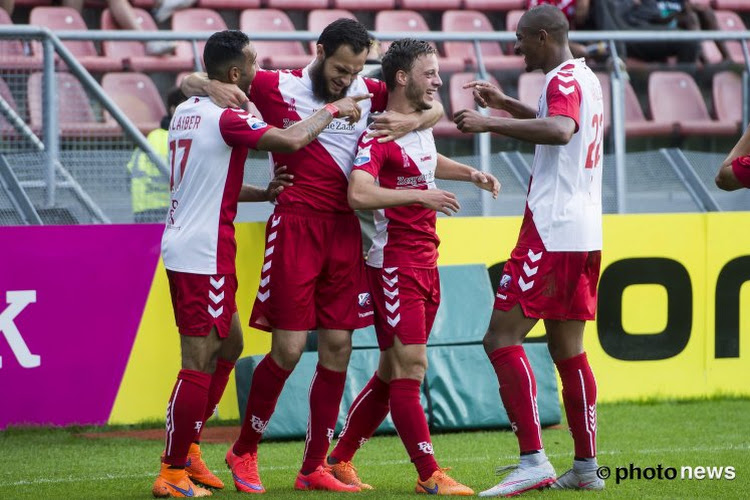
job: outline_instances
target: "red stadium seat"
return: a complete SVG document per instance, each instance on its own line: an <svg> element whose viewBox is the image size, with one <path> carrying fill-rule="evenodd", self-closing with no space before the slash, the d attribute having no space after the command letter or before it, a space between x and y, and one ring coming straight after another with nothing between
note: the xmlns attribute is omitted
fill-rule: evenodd
<svg viewBox="0 0 750 500"><path fill-rule="evenodd" d="M304 10L325 9L329 7L329 0L266 0L265 6L269 8L283 10Z"/></svg>
<svg viewBox="0 0 750 500"><path fill-rule="evenodd" d="M508 12L506 16L506 31L514 32L515 34L517 27L518 23L525 12L524 10L514 10Z"/></svg>
<svg viewBox="0 0 750 500"><path fill-rule="evenodd" d="M461 0L400 0L400 8L419 11L422 10L434 10L445 11L449 9L461 9Z"/></svg>
<svg viewBox="0 0 750 500"><path fill-rule="evenodd" d="M735 73L730 71L724 71L714 75L712 90L713 103L718 122L731 123L739 127L742 121L742 81L741 77Z"/></svg>
<svg viewBox="0 0 750 500"><path fill-rule="evenodd" d="M721 123L711 119L699 88L691 76L683 72L668 72L656 71L650 74L648 86L649 103L654 121L658 123L671 124L676 132L682 135L732 135L737 131L734 124Z"/></svg>
<svg viewBox="0 0 750 500"><path fill-rule="evenodd" d="M27 57L23 41L19 40L5 39L0 41L0 69L40 69L42 65L42 58L41 54L36 54ZM0 9L0 25L13 25L12 21L7 13L4 9Z"/></svg>
<svg viewBox="0 0 750 500"><path fill-rule="evenodd" d="M313 57L307 54L302 43L298 41L283 41L279 42L259 41L254 41L254 45L257 52L257 59L260 67L270 69L287 69L304 67L309 64ZM295 28L290 19L284 12L274 9L249 9L242 12L240 18L240 29L246 32L256 33L261 32L294 32Z"/></svg>
<svg viewBox="0 0 750 500"><path fill-rule="evenodd" d="M317 9L310 12L308 18L308 30L312 32L319 33L332 22L340 18L345 18L355 20L357 20L356 16L350 11L342 9ZM310 45L312 54L315 54L316 50L316 42L311 40Z"/></svg>
<svg viewBox="0 0 750 500"><path fill-rule="evenodd" d="M526 4L525 0L464 0L464 7L469 10L492 11L508 11L516 9L524 9Z"/></svg>
<svg viewBox="0 0 750 500"><path fill-rule="evenodd" d="M488 18L482 12L472 11L451 10L444 13L442 21L442 31L447 32L490 32L494 30ZM480 45L482 53L482 58L486 69L491 70L521 69L524 65L523 58L519 56L503 54L500 44L496 42L482 42ZM445 41L444 46L445 53L448 58L462 59L472 68L478 68L473 42L468 42Z"/></svg>
<svg viewBox="0 0 750 500"><path fill-rule="evenodd" d="M161 119L167 114L165 106L153 81L144 73L107 73L102 80L102 87L107 94L138 128L145 135L159 127ZM113 118L108 115L107 120L114 123Z"/></svg>
<svg viewBox="0 0 750 500"><path fill-rule="evenodd" d="M194 7L217 10L219 9L236 10L240 10L252 8L261 8L261 0L199 0Z"/></svg>
<svg viewBox="0 0 750 500"><path fill-rule="evenodd" d="M743 12L750 11L750 3L746 0L714 0L714 5L716 9L725 10L729 10L737 12ZM691 0L693 4L696 3L696 0Z"/></svg>
<svg viewBox="0 0 750 500"><path fill-rule="evenodd" d="M46 27L54 31L65 30L87 30L87 27L78 11L69 7L36 7L31 11L29 24ZM65 41L64 44L78 61L88 70L94 72L101 72L114 71L122 69L122 61L115 58L99 56L93 41ZM35 56L42 56L42 46L40 42L33 42L32 46Z"/></svg>
<svg viewBox="0 0 750 500"><path fill-rule="evenodd" d="M7 84L1 77L0 80L0 96L8 105L12 109L23 118L23 116L20 112ZM14 127L0 114L0 134L3 136L7 136L14 131Z"/></svg>
<svg viewBox="0 0 750 500"><path fill-rule="evenodd" d="M118 126L108 123L104 123L97 120L86 93L80 83L73 75L59 71L56 75L59 129L62 137L106 137L119 136L121 132ZM38 134L42 132L42 72L34 72L29 77L27 83L29 123L33 131Z"/></svg>
<svg viewBox="0 0 750 500"><path fill-rule="evenodd" d="M629 80L625 80L625 101L624 105L625 117L625 133L627 137L638 137L670 135L673 130L672 125L667 123L656 123L646 119L635 92ZM611 93L611 86L610 75L607 73L596 73L602 89L605 126L605 131L607 134L610 130L612 114Z"/></svg>
<svg viewBox="0 0 750 500"><path fill-rule="evenodd" d="M363 10L370 11L379 11L395 9L396 5L395 0L370 0L366 2L359 0L333 0L333 7L337 9L344 9L352 11L359 11Z"/></svg>
<svg viewBox="0 0 750 500"><path fill-rule="evenodd" d="M375 30L384 33L409 33L409 35L418 38L420 32L428 32L429 30L427 23L419 13L407 10L401 10L399 11L382 11L377 13L375 17ZM465 60L458 58L446 58L438 56L440 70L444 72L452 72L463 71L465 68ZM383 54L388 48L391 42L382 42L381 47Z"/></svg>
<svg viewBox="0 0 750 500"><path fill-rule="evenodd" d="M479 109L474 101L473 94L470 89L463 89L463 85L474 80L479 79L475 73L457 73L451 76L450 81L450 90L449 88L451 107L451 113L453 114L463 109ZM507 111L491 109L489 115L497 117L512 117ZM488 81L502 90L502 88L494 77L490 75Z"/></svg>
<svg viewBox="0 0 750 500"><path fill-rule="evenodd" d="M717 11L715 12L719 28L723 31L745 31L746 28L742 20L737 13L728 11ZM732 61L739 64L744 64L744 58L740 42L734 41L727 41L726 46ZM750 43L748 43L748 48L750 48Z"/></svg>
<svg viewBox="0 0 750 500"><path fill-rule="evenodd" d="M544 87L546 75L541 71L533 71L535 72L523 73L519 76L518 85L518 89L519 101L535 109L538 109L539 100L542 91Z"/></svg>
<svg viewBox="0 0 750 500"><path fill-rule="evenodd" d="M450 111L447 106L443 103L439 93L434 93L435 100L442 103L445 109L445 113L438 123L433 128L433 134L437 137L467 138L471 135L464 134L458 130L455 124L452 120Z"/></svg>
<svg viewBox="0 0 750 500"><path fill-rule="evenodd" d="M226 30L227 26L221 16L215 11L208 9L186 9L175 12L172 17L172 30L189 32L192 31L214 32ZM194 56L191 42L178 42L174 58L179 60L182 65L189 64L190 67L194 66ZM202 56L205 45L205 41L199 41L197 44L198 56L202 62Z"/></svg>
<svg viewBox="0 0 750 500"><path fill-rule="evenodd" d="M150 9L154 8L156 4L156 0L131 0L131 3L133 7L144 9Z"/></svg>
<svg viewBox="0 0 750 500"><path fill-rule="evenodd" d="M146 54L145 45L141 42L133 42L112 40L102 42L102 47L104 54L111 58L122 60L125 67L137 71L181 71L193 68L193 62L179 59L170 55L160 56L150 56ZM155 22L147 12L141 9L134 9L136 19L143 30L148 31L158 31ZM105 9L101 16L101 29L106 30L114 30L119 29L113 18L109 9Z"/></svg>

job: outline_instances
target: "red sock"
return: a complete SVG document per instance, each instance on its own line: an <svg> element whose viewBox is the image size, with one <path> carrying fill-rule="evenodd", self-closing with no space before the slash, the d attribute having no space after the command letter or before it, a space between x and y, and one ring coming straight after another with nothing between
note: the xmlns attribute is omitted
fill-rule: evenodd
<svg viewBox="0 0 750 500"><path fill-rule="evenodd" d="M596 383L585 353L556 362L562 383L562 394L568 423L574 442L576 458L592 458L596 456L596 406L597 390Z"/></svg>
<svg viewBox="0 0 750 500"><path fill-rule="evenodd" d="M339 461L351 461L357 450L372 436L389 412L389 385L382 381L376 372L353 402L348 413L344 427L339 436L338 442L331 454L333 458Z"/></svg>
<svg viewBox="0 0 750 500"><path fill-rule="evenodd" d="M179 372L167 409L166 434L166 442L164 463L175 466L184 467L186 463L188 450L198 430L202 427L204 411L206 404L211 379L211 375L206 373L184 369Z"/></svg>
<svg viewBox="0 0 750 500"><path fill-rule="evenodd" d="M278 398L291 372L282 368L267 354L254 371L244 419L239 437L233 448L235 455L241 455L247 453L256 453L258 444L274 411Z"/></svg>
<svg viewBox="0 0 750 500"><path fill-rule="evenodd" d="M500 395L513 429L517 436L521 453L539 450L543 448L541 437L541 429L536 398L537 390L535 378L529 362L522 346L515 345L496 349L489 356L497 376L500 387Z"/></svg>
<svg viewBox="0 0 750 500"><path fill-rule="evenodd" d="M229 379L231 373L236 363L218 358L216 368L211 378L206 409L204 413L203 425L194 438L195 442L200 442L202 431L205 427L205 424L214 413L223 394Z"/></svg>
<svg viewBox="0 0 750 500"><path fill-rule="evenodd" d="M424 410L421 405L420 394L421 381L412 379L395 379L390 382L390 398L391 414L394 424L411 460L414 464L422 481L427 480L439 467L435 459L429 431Z"/></svg>
<svg viewBox="0 0 750 500"><path fill-rule="evenodd" d="M339 412L339 408L344 389L346 377L346 372L337 372L326 368L318 364L310 386L309 395L310 412L306 437L306 443L301 471L304 474L308 474L315 470L318 466L323 465L332 439L334 435L334 431Z"/></svg>

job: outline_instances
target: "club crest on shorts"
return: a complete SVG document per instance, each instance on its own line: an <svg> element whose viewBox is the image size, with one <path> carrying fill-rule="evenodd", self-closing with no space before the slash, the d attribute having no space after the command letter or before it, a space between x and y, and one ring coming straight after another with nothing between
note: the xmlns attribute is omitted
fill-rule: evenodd
<svg viewBox="0 0 750 500"><path fill-rule="evenodd" d="M510 286L511 276L508 274L503 274L502 278L501 279L499 287L502 289L506 289Z"/></svg>
<svg viewBox="0 0 750 500"><path fill-rule="evenodd" d="M358 302L359 306L363 308L371 306L372 303L370 293L364 292L366 293L362 293L358 294Z"/></svg>

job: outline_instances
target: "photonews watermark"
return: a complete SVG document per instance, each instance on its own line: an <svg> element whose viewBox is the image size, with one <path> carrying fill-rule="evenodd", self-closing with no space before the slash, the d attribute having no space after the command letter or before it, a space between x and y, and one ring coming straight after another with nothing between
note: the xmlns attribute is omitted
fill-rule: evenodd
<svg viewBox="0 0 750 500"><path fill-rule="evenodd" d="M600 466L596 472L598 477L605 480L610 478L614 474L615 483L619 484L624 481L633 480L734 480L736 476L735 466L666 466L660 463L655 466L643 467L631 463L627 466Z"/></svg>

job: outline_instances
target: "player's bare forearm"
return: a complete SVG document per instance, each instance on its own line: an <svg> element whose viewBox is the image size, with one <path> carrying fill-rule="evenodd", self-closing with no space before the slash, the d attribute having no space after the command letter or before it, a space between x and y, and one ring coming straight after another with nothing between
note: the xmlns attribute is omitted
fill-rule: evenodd
<svg viewBox="0 0 750 500"><path fill-rule="evenodd" d="M435 174L436 178L444 180L452 180L470 182L472 181L472 173L475 169L474 168L451 159L441 154L438 154Z"/></svg>
<svg viewBox="0 0 750 500"><path fill-rule="evenodd" d="M557 145L564 145L568 143L575 132L575 123L571 118L559 116L545 118L525 119L487 117L487 130L502 135L536 144Z"/></svg>
<svg viewBox="0 0 750 500"><path fill-rule="evenodd" d="M204 96L208 95L208 88L209 80L207 74L202 72L196 72L188 75L183 78L180 87L183 94L188 97L195 96Z"/></svg>
<svg viewBox="0 0 750 500"><path fill-rule="evenodd" d="M374 178L373 181L363 180L360 182L350 180L348 191L348 200L351 207L356 210L371 210L382 209L415 204L419 202L417 190L400 190L383 188L374 183Z"/></svg>
<svg viewBox="0 0 750 500"><path fill-rule="evenodd" d="M441 103L434 101L430 109L422 111L418 114L419 120L418 130L425 130L436 125L444 115L445 111Z"/></svg>
<svg viewBox="0 0 750 500"><path fill-rule="evenodd" d="M536 118L537 110L526 104L514 98L505 96L506 98L503 109L509 113L515 118L522 119L532 119Z"/></svg>
<svg viewBox="0 0 750 500"><path fill-rule="evenodd" d="M731 164L732 160L738 157L743 156L750 154L750 126L748 128L740 139L730 152L723 164L724 165Z"/></svg>
<svg viewBox="0 0 750 500"><path fill-rule="evenodd" d="M269 201L268 191L248 184L243 184L240 192L238 202L262 202Z"/></svg>
<svg viewBox="0 0 750 500"><path fill-rule="evenodd" d="M287 129L274 128L265 133L257 143L258 149L266 151L289 153L297 151L307 145L318 136L333 119L333 116L328 109L322 108L311 116L304 120L296 123Z"/></svg>

